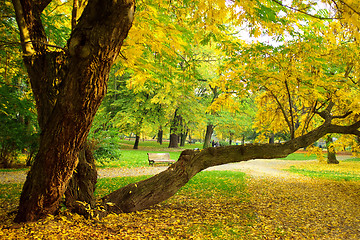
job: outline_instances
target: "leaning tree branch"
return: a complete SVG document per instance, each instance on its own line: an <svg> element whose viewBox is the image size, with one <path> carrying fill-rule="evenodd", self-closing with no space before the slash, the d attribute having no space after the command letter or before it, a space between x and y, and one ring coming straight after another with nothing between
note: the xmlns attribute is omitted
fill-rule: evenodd
<svg viewBox="0 0 360 240"><path fill-rule="evenodd" d="M331 124L329 127L329 133L347 134L355 135L360 137L360 131L358 130L360 127L360 121L357 122L349 126L345 126L335 125Z"/></svg>
<svg viewBox="0 0 360 240"><path fill-rule="evenodd" d="M194 176L198 173L210 167L224 164L251 160L254 159L266 159L283 158L299 149L310 145L322 137L329 133L351 134L360 136L360 132L358 129L360 126L360 121L348 126L342 126L334 125L326 119L322 125L306 134L284 143L270 144L256 144L228 146L225 147L207 148L200 151L186 150L182 152L177 162L173 164L166 170L148 179L136 183L130 184L102 198L100 203L104 211L98 212L99 216L104 216L112 212L118 213L123 212L130 212L142 210L161 202L171 197Z"/></svg>
<svg viewBox="0 0 360 240"><path fill-rule="evenodd" d="M332 116L333 119L337 119L335 118L339 119L343 119L347 117L354 112L352 111L350 111L348 112L343 115L336 116Z"/></svg>

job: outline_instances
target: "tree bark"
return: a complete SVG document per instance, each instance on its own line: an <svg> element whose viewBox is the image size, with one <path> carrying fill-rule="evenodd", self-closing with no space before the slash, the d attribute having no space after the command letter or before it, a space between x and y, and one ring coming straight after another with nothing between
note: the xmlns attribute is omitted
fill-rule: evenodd
<svg viewBox="0 0 360 240"><path fill-rule="evenodd" d="M157 139L157 141L161 146L163 142L163 131L161 126L158 132Z"/></svg>
<svg viewBox="0 0 360 240"><path fill-rule="evenodd" d="M134 144L133 149L138 149L140 138L140 137L137 133L136 135Z"/></svg>
<svg viewBox="0 0 360 240"><path fill-rule="evenodd" d="M73 209L74 211L79 212L80 207L78 201L84 202L90 204L90 206L94 206L95 202L95 198L94 194L95 188L97 181L97 172L95 164L95 160L89 146L86 141L79 153L79 162L77 166L76 170L72 176L65 193L65 204L69 209Z"/></svg>
<svg viewBox="0 0 360 240"><path fill-rule="evenodd" d="M334 148L331 144L333 143L333 140L331 135L328 135L326 139L327 156L327 163L330 164L339 164L339 162L336 157L336 153Z"/></svg>
<svg viewBox="0 0 360 240"><path fill-rule="evenodd" d="M179 136L177 134L173 133L171 134L170 135L170 140L168 148L179 148Z"/></svg>
<svg viewBox="0 0 360 240"><path fill-rule="evenodd" d="M57 211L59 204L78 161L78 154L87 137L95 114L106 92L106 84L111 65L119 54L123 41L126 37L132 23L135 6L132 0L112 1L90 0L71 35L66 48L62 51L53 51L46 45L47 39L41 20L41 12L52 1L13 0L13 3L20 32L24 55L24 60L29 76L37 107L39 125L41 130L40 147L22 190L16 222L33 221Z"/></svg>
<svg viewBox="0 0 360 240"><path fill-rule="evenodd" d="M188 135L189 130L188 129L184 127L182 132L180 136L180 146L183 147L185 146L186 140L186 139Z"/></svg>
<svg viewBox="0 0 360 240"><path fill-rule="evenodd" d="M273 133L271 133L269 139L269 144L274 144L275 142L275 134Z"/></svg>
<svg viewBox="0 0 360 240"><path fill-rule="evenodd" d="M169 148L178 148L179 146L179 135L178 137L180 125L181 120L181 116L178 114L178 110L176 110L174 114L174 117L171 123L170 132L170 137Z"/></svg>
<svg viewBox="0 0 360 240"><path fill-rule="evenodd" d="M203 147L204 149L210 147L211 147L211 138L213 133L214 127L212 124L208 124L206 130L206 131Z"/></svg>

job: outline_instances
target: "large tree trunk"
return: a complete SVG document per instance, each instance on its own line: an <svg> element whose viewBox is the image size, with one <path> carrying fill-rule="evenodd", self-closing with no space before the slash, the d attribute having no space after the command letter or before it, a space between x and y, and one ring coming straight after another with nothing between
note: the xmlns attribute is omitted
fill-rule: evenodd
<svg viewBox="0 0 360 240"><path fill-rule="evenodd" d="M179 136L177 134L173 133L171 134L170 135L170 140L168 148L179 148Z"/></svg>
<svg viewBox="0 0 360 240"><path fill-rule="evenodd" d="M71 35L66 49L59 51L52 51L47 44L47 38L41 20L41 12L51 1L41 1L13 0L16 17L19 27L24 55L24 60L29 76L37 107L39 124L41 131L39 151L28 175L21 194L19 209L15 221L19 222L36 220L48 214L53 214L57 211L59 204L78 161L78 154L88 134L95 114L106 92L106 84L111 65L117 56L131 26L134 10L134 1L129 0L113 1L90 0Z"/></svg>
<svg viewBox="0 0 360 240"><path fill-rule="evenodd" d="M211 138L213 133L214 127L212 124L208 124L206 130L205 138L204 141L203 148L211 147Z"/></svg>
<svg viewBox="0 0 360 240"><path fill-rule="evenodd" d="M299 149L311 144L329 132L360 134L356 129L360 126L360 122L358 122L347 129L342 126L338 126L327 123L303 136L291 140L285 143L271 144L237 145L214 148L207 148L201 151L186 150L182 152L177 162L173 164L166 170L148 179L136 183L130 184L102 198L102 204L107 211L98 213L103 217L107 213L114 212L118 213L123 212L130 212L142 210L167 199L172 196L194 176L201 171L209 167L229 163L245 161L253 159L262 159L283 158Z"/></svg>
<svg viewBox="0 0 360 240"><path fill-rule="evenodd" d="M65 193L65 203L68 208L78 212L79 212L79 205L78 201L84 202L90 204L90 206L94 206L95 202L95 195L94 197L95 186L97 182L97 172L93 155L89 146L86 141L79 153L79 162L75 171L68 185L67 189Z"/></svg>

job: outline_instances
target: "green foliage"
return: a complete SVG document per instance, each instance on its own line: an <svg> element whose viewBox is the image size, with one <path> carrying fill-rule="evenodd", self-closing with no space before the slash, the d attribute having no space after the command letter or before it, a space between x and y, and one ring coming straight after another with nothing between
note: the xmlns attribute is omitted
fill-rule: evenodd
<svg viewBox="0 0 360 240"><path fill-rule="evenodd" d="M31 152L37 145L37 139L38 139L35 122L36 116L34 113L34 107L32 98L25 93L24 93L20 86L16 86L2 82L1 84L2 79L0 75L0 121L2 128L0 132L0 163L5 167L11 167L19 152L27 148Z"/></svg>
<svg viewBox="0 0 360 240"><path fill-rule="evenodd" d="M219 141L220 146L229 146L230 145L229 142L225 141Z"/></svg>
<svg viewBox="0 0 360 240"><path fill-rule="evenodd" d="M42 20L45 24L45 28L46 34L50 42L60 47L65 47L66 43L69 38L71 32L70 25L70 19L72 8L72 1L67 1L53 0L46 8L41 16Z"/></svg>
<svg viewBox="0 0 360 240"><path fill-rule="evenodd" d="M18 153L26 149L29 152L36 151L37 145L37 130L35 108L31 93L30 93L24 66L22 62L21 47L18 43L17 27L12 6L9 1L0 1L0 11L1 15L0 22L0 60L0 124L1 128L0 135L0 166L6 167L10 167L16 160Z"/></svg>
<svg viewBox="0 0 360 240"><path fill-rule="evenodd" d="M97 162L101 165L105 165L110 163L110 162L121 158L121 154L120 145L116 138L106 138L101 141L101 143L96 144L93 148L93 155Z"/></svg>

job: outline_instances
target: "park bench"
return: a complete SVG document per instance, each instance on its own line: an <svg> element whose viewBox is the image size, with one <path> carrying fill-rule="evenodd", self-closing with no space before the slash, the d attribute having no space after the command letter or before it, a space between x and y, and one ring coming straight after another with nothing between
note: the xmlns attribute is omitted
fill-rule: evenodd
<svg viewBox="0 0 360 240"><path fill-rule="evenodd" d="M175 162L175 160L170 159L170 154L168 153L148 153L147 152L148 156L149 165L153 165L152 166L156 163L166 163L170 164Z"/></svg>

